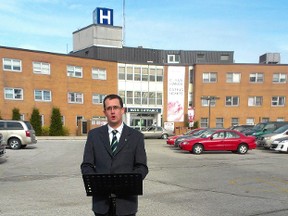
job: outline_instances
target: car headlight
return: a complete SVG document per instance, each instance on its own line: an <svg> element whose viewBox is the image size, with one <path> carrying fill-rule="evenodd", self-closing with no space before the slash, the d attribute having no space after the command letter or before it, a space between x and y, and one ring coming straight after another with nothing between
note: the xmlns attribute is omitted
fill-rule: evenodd
<svg viewBox="0 0 288 216"><path fill-rule="evenodd" d="M264 137L264 140L270 140L272 138L270 137Z"/></svg>

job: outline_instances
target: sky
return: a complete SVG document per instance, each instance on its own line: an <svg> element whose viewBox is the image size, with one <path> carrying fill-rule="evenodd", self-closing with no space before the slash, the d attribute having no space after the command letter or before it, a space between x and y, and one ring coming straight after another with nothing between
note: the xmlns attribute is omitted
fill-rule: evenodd
<svg viewBox="0 0 288 216"><path fill-rule="evenodd" d="M68 53L73 50L73 32L92 24L93 11L98 7L112 8L114 12L114 26L124 26L125 46L132 47L141 46L145 48L169 50L195 50L218 51L234 51L234 63L259 63L259 56L268 53L281 53L281 64L288 64L288 0L282 0L8 0L0 0L0 46L21 48L58 53ZM122 18L125 13L125 19Z"/></svg>

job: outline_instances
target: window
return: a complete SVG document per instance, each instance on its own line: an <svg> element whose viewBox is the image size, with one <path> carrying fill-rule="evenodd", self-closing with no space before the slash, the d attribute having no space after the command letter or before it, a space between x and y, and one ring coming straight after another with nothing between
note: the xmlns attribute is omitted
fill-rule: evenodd
<svg viewBox="0 0 288 216"><path fill-rule="evenodd" d="M72 103L83 104L83 93L68 93L68 103Z"/></svg>
<svg viewBox="0 0 288 216"><path fill-rule="evenodd" d="M223 128L224 126L224 119L222 118L216 118L216 128Z"/></svg>
<svg viewBox="0 0 288 216"><path fill-rule="evenodd" d="M226 106L238 106L239 104L239 97L237 96L226 96L226 104L225 102Z"/></svg>
<svg viewBox="0 0 288 216"><path fill-rule="evenodd" d="M141 104L141 92L137 91L135 91L134 94L134 104Z"/></svg>
<svg viewBox="0 0 288 216"><path fill-rule="evenodd" d="M198 63L205 62L205 54L200 53L196 55L198 56L195 58L197 58L196 61Z"/></svg>
<svg viewBox="0 0 288 216"><path fill-rule="evenodd" d="M119 91L119 95L122 99L123 100L123 104L126 104L126 100L125 91Z"/></svg>
<svg viewBox="0 0 288 216"><path fill-rule="evenodd" d="M256 96L252 97L248 97L248 106L262 106L263 97L261 96Z"/></svg>
<svg viewBox="0 0 288 216"><path fill-rule="evenodd" d="M119 70L118 75L119 80L125 80L125 67L123 66L119 66Z"/></svg>
<svg viewBox="0 0 288 216"><path fill-rule="evenodd" d="M255 123L254 122L254 118L247 118L246 120L246 124L249 125L254 125Z"/></svg>
<svg viewBox="0 0 288 216"><path fill-rule="evenodd" d="M203 128L207 128L208 126L208 118L201 118L200 123L200 127Z"/></svg>
<svg viewBox="0 0 288 216"><path fill-rule="evenodd" d="M133 80L133 67L127 67L127 80Z"/></svg>
<svg viewBox="0 0 288 216"><path fill-rule="evenodd" d="M282 73L274 73L273 76L273 83L286 83L287 81L287 75Z"/></svg>
<svg viewBox="0 0 288 216"><path fill-rule="evenodd" d="M162 93L157 93L157 99L156 97L157 103L157 105L162 105Z"/></svg>
<svg viewBox="0 0 288 216"><path fill-rule="evenodd" d="M92 96L92 103L95 104L102 104L104 99L106 95L102 94L98 94L94 93Z"/></svg>
<svg viewBox="0 0 288 216"><path fill-rule="evenodd" d="M133 104L133 91L127 91L127 102L126 100L127 104Z"/></svg>
<svg viewBox="0 0 288 216"><path fill-rule="evenodd" d="M167 62L170 63L180 63L180 55L167 55Z"/></svg>
<svg viewBox="0 0 288 216"><path fill-rule="evenodd" d="M34 100L37 101L44 101L48 102L51 101L51 91L47 90L34 90Z"/></svg>
<svg viewBox="0 0 288 216"><path fill-rule="evenodd" d="M100 68L92 68L92 79L102 80L106 80L107 79L106 74L106 69Z"/></svg>
<svg viewBox="0 0 288 216"><path fill-rule="evenodd" d="M228 61L229 59L229 55L222 54L220 57L220 60L223 61Z"/></svg>
<svg viewBox="0 0 288 216"><path fill-rule="evenodd" d="M155 92L149 92L149 104L151 105L155 105L156 101L154 100L156 99L155 96L156 96Z"/></svg>
<svg viewBox="0 0 288 216"><path fill-rule="evenodd" d="M285 118L283 117L278 117L276 120L276 121L281 122L285 121Z"/></svg>
<svg viewBox="0 0 288 216"><path fill-rule="evenodd" d="M23 100L23 89L19 88L4 88L4 97L5 99L14 100Z"/></svg>
<svg viewBox="0 0 288 216"><path fill-rule="evenodd" d="M73 77L82 78L82 67L76 66L69 66L68 64L67 69L67 76Z"/></svg>
<svg viewBox="0 0 288 216"><path fill-rule="evenodd" d="M216 102L216 99L201 99L201 103L203 107L208 107L209 105L210 102L210 106L215 106Z"/></svg>
<svg viewBox="0 0 288 216"><path fill-rule="evenodd" d="M149 75L149 81L150 81L154 82L156 77L155 78L156 74L156 70L154 68L150 68Z"/></svg>
<svg viewBox="0 0 288 216"><path fill-rule="evenodd" d="M159 82L163 82L163 69L156 69L156 81Z"/></svg>
<svg viewBox="0 0 288 216"><path fill-rule="evenodd" d="M261 122L269 122L270 121L269 117L262 117L261 120Z"/></svg>
<svg viewBox="0 0 288 216"><path fill-rule="evenodd" d="M41 120L40 118L41 122L41 126L44 126L45 122L45 120L44 122L45 118L43 114L41 115L40 116Z"/></svg>
<svg viewBox="0 0 288 216"><path fill-rule="evenodd" d="M142 103L143 105L147 105L148 103L148 92L142 92Z"/></svg>
<svg viewBox="0 0 288 216"><path fill-rule="evenodd" d="M49 76L50 72L50 65L49 63L39 62L33 62L33 73L38 74L48 74Z"/></svg>
<svg viewBox="0 0 288 216"><path fill-rule="evenodd" d="M241 73L228 72L226 75L226 82L229 83L240 83L241 77Z"/></svg>
<svg viewBox="0 0 288 216"><path fill-rule="evenodd" d="M76 124L78 128L79 124L78 123L83 120L84 120L84 117L82 116L76 116Z"/></svg>
<svg viewBox="0 0 288 216"><path fill-rule="evenodd" d="M203 74L203 83L215 83L217 80L217 73L215 72L206 72L204 73Z"/></svg>
<svg viewBox="0 0 288 216"><path fill-rule="evenodd" d="M142 68L142 81L148 81L148 68Z"/></svg>
<svg viewBox="0 0 288 216"><path fill-rule="evenodd" d="M17 59L15 59L3 58L3 70L8 71L21 72L22 70L22 61Z"/></svg>
<svg viewBox="0 0 288 216"><path fill-rule="evenodd" d="M237 118L233 117L231 120L231 126L238 125L239 125L239 118Z"/></svg>
<svg viewBox="0 0 288 216"><path fill-rule="evenodd" d="M61 116L61 120L63 127L65 124L65 116Z"/></svg>
<svg viewBox="0 0 288 216"><path fill-rule="evenodd" d="M134 80L137 81L141 81L141 68L139 67L135 67L134 70Z"/></svg>
<svg viewBox="0 0 288 216"><path fill-rule="evenodd" d="M272 107L279 106L284 106L285 104L285 97L283 96L273 96L271 101L271 105Z"/></svg>
<svg viewBox="0 0 288 216"><path fill-rule="evenodd" d="M264 77L263 73L251 73L250 76L250 82L253 83L263 83L264 79Z"/></svg>

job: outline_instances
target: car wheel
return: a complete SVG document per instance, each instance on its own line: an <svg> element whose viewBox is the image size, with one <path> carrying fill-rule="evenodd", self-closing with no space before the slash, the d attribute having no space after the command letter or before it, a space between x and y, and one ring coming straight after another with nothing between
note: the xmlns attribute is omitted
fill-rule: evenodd
<svg viewBox="0 0 288 216"><path fill-rule="evenodd" d="M204 150L203 145L199 144L195 144L193 147L192 153L199 155L199 154L203 153Z"/></svg>
<svg viewBox="0 0 288 216"><path fill-rule="evenodd" d="M11 138L8 143L11 149L20 149L21 147L21 141L17 138Z"/></svg>
<svg viewBox="0 0 288 216"><path fill-rule="evenodd" d="M244 154L247 153L248 149L247 145L245 144L240 144L238 147L238 151L236 151L240 154Z"/></svg>
<svg viewBox="0 0 288 216"><path fill-rule="evenodd" d="M168 134L163 134L161 138L164 139L168 139Z"/></svg>

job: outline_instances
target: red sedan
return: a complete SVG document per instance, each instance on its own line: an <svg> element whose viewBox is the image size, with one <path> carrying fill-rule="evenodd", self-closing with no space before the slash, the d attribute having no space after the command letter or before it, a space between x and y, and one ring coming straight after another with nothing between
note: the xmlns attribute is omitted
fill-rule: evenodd
<svg viewBox="0 0 288 216"><path fill-rule="evenodd" d="M237 152L240 154L245 154L249 150L256 149L256 138L252 136L247 136L237 131L233 130L229 130L219 130L207 136L204 135L194 139L186 140L180 143L179 146L182 150L190 151L192 153L196 154L200 154L204 151L228 151Z"/></svg>
<svg viewBox="0 0 288 216"><path fill-rule="evenodd" d="M168 140L167 138L166 143L169 145L173 145L174 147L175 141L176 139L181 136L186 135L191 135L198 131L202 129L203 128L198 128L190 130L183 134L179 135L172 136L168 137Z"/></svg>

